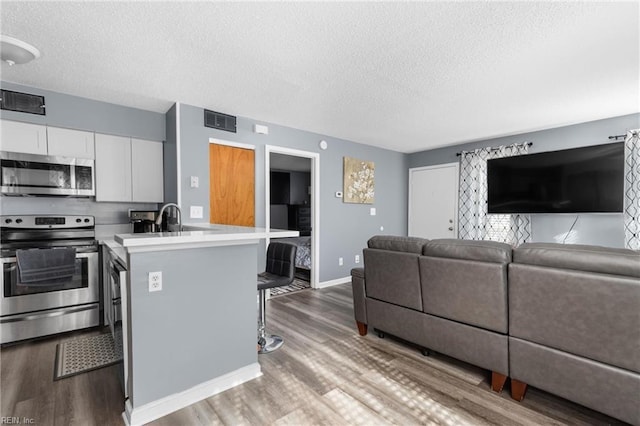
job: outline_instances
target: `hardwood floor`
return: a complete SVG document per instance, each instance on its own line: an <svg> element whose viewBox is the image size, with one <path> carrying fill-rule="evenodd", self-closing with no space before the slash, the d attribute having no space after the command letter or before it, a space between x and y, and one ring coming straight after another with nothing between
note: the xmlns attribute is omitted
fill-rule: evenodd
<svg viewBox="0 0 640 426"><path fill-rule="evenodd" d="M501 394L494 393L489 386L490 373L439 354L425 357L416 348L388 337L380 340L372 331L366 337L359 337L353 316L350 283L321 290L310 290L274 297L267 305L267 330L285 337L285 345L276 352L258 357L264 376L151 422L156 426L195 425L377 425L381 424L518 425L564 425L621 424L615 420L533 388L529 389L523 403L510 399L508 384ZM120 425L122 409L116 365L54 382L53 371L56 344L63 339L75 338L84 332L3 348L0 352L1 389L0 416L31 417L36 425Z"/></svg>

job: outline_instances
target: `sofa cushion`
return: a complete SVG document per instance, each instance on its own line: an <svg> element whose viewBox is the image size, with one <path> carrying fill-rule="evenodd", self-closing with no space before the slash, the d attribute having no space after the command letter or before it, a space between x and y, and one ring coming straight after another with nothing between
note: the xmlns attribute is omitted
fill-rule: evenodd
<svg viewBox="0 0 640 426"><path fill-rule="evenodd" d="M513 263L509 267L508 277L509 287L509 335L518 338L636 372L640 373L640 318L640 280L628 277Z"/></svg>
<svg viewBox="0 0 640 426"><path fill-rule="evenodd" d="M498 242L477 240L447 239L436 239L427 242L423 247L422 254L428 256L480 261L502 263L510 263L512 259L512 247L507 244Z"/></svg>
<svg viewBox="0 0 640 426"><path fill-rule="evenodd" d="M516 263L592 272L627 276L640 278L640 251L583 245L576 245L552 243L525 243L514 250L514 262Z"/></svg>
<svg viewBox="0 0 640 426"><path fill-rule="evenodd" d="M363 250L366 276L365 285L367 297L374 298L415 310L422 310L422 301L418 258L419 254L368 248Z"/></svg>
<svg viewBox="0 0 640 426"><path fill-rule="evenodd" d="M507 283L507 265L505 264L424 256L419 259L424 312L455 321L506 334L508 330Z"/></svg>
<svg viewBox="0 0 640 426"><path fill-rule="evenodd" d="M389 236L378 235L373 237L368 240L368 247L374 249L379 249L392 251L396 251L421 254L423 246L428 240L423 238L415 237Z"/></svg>

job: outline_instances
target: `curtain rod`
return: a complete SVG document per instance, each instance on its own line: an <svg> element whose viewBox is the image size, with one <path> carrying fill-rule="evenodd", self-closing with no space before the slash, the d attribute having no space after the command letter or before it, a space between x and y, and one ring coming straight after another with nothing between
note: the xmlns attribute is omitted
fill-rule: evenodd
<svg viewBox="0 0 640 426"><path fill-rule="evenodd" d="M528 146L532 146L533 144L533 142L525 142L524 145ZM498 150L501 148L491 148L490 151ZM462 152L458 152L457 154L456 152L456 156L461 156Z"/></svg>

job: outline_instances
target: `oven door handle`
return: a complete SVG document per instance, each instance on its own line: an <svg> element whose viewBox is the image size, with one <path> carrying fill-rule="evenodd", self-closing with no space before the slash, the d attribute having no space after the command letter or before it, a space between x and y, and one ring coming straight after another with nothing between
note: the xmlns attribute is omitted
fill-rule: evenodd
<svg viewBox="0 0 640 426"><path fill-rule="evenodd" d="M99 254L96 252L90 252L88 253L76 253L76 259L80 259L96 257ZM0 258L0 262L1 264L8 263L15 263L16 261L16 257L14 256L15 257L10 257Z"/></svg>
<svg viewBox="0 0 640 426"><path fill-rule="evenodd" d="M47 318L60 316L95 309L95 304L91 304L89 305L80 306L59 310L54 311L56 312L38 313L32 314L16 315L6 318L0 319L0 323L7 323L24 321L35 320L43 318Z"/></svg>

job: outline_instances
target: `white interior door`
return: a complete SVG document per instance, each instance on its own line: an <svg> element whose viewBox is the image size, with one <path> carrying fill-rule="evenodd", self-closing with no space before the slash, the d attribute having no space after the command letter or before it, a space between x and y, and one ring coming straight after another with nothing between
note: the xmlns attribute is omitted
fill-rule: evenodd
<svg viewBox="0 0 640 426"><path fill-rule="evenodd" d="M451 163L442 165L409 169L409 198L408 235L432 239L439 238L457 238L457 214L459 163Z"/></svg>

